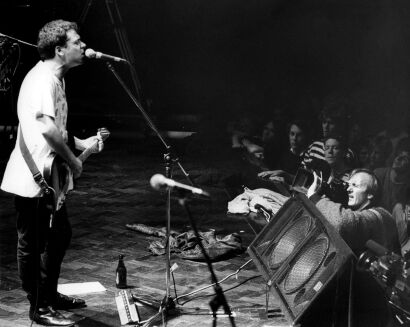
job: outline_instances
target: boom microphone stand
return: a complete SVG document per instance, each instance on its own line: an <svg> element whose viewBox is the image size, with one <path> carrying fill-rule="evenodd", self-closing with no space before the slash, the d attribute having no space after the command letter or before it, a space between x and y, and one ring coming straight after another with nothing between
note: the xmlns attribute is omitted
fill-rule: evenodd
<svg viewBox="0 0 410 327"><path fill-rule="evenodd" d="M138 100L134 96L130 90L115 70L112 64L106 61L107 66L139 110L150 127L158 137L164 146L166 151L164 155L165 171L166 178L172 178L172 173L173 163L176 163L192 186L193 184L189 176L189 175L182 166L178 158L173 158L171 147L166 142ZM166 294L160 305L159 312L162 316L164 322L164 317L168 312L170 310L175 308L175 304L170 295L170 274L171 269L170 260L170 245L171 215L170 211L171 207L170 203L171 201L171 189L169 188L167 192L167 201L166 210L167 214L166 239ZM154 319L158 314L153 317ZM141 303L145 303L142 300Z"/></svg>
<svg viewBox="0 0 410 327"><path fill-rule="evenodd" d="M187 203L187 198L182 194L179 199L179 204L184 207L186 211L190 221L191 226L198 241L198 244L205 259L209 270L211 274L211 279L214 286L215 296L209 303L212 311L213 317L213 326L215 327L217 322L217 312L220 306L222 306L224 310L226 315L229 317L231 325L235 327L235 321L221 286L218 282L216 275L213 269L211 261L203 245L197 228L194 220Z"/></svg>

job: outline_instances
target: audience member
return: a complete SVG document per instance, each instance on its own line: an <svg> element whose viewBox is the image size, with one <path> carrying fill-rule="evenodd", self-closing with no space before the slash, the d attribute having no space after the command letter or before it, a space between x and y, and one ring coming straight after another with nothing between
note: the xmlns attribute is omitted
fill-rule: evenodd
<svg viewBox="0 0 410 327"><path fill-rule="evenodd" d="M394 206L392 211L392 215L395 221L398 230L399 240L401 244L402 248L402 254L406 253L406 252L410 251L410 244L409 240L410 232L410 188L407 188L406 193L403 200L399 200Z"/></svg>
<svg viewBox="0 0 410 327"><path fill-rule="evenodd" d="M382 167L386 167L387 163L387 159L388 159L391 153L392 149L392 144L389 138L385 136L379 135L371 140L369 157L369 161L368 168L372 170Z"/></svg>
<svg viewBox="0 0 410 327"><path fill-rule="evenodd" d="M301 163L309 141L309 130L306 124L303 120L293 120L288 126L288 142L286 150L279 154L278 168L287 172L291 174L295 174Z"/></svg>
<svg viewBox="0 0 410 327"><path fill-rule="evenodd" d="M396 225L391 215L383 208L375 206L379 189L377 177L368 169L358 169L353 171L349 179L349 198L347 207L336 203L322 195L323 184L316 175L313 183L308 191L308 195L322 214L341 236L357 256L366 250L366 242L371 239L383 246L388 250L400 254L400 247ZM334 299L334 293L327 293L331 298L321 299L323 316L315 316L313 326L330 326L326 312L332 310L341 311L341 303L345 304L348 297L349 312L354 326L388 326L392 319L390 311L385 297L385 293L369 274L352 270L352 275L350 279L340 279L339 294L339 302L335 304L333 308L329 305ZM338 315L344 319L347 325L346 315ZM351 287L348 293L349 286L343 282L349 282ZM324 306L329 306L330 310L324 310Z"/></svg>
<svg viewBox="0 0 410 327"><path fill-rule="evenodd" d="M311 169L305 172L311 175L311 171L321 172L323 178L329 181L329 197L334 201L341 203L347 203L347 193L343 182L346 182L349 176L351 169L346 163L346 155L347 147L344 139L342 136L334 134L327 134L329 135L324 140L324 160L313 159L310 165ZM271 181L282 182L290 186L294 180L302 159L300 155L303 155L303 151L299 153L299 165L283 167L280 169L272 171L266 171L258 174L259 177L271 180ZM292 127L297 125L291 125L291 126L290 132L292 131ZM290 133L289 136L291 141L292 134ZM309 183L310 178L307 178L307 183ZM293 170L288 169L293 167Z"/></svg>
<svg viewBox="0 0 410 327"><path fill-rule="evenodd" d="M242 146L241 142L242 138L246 137L250 138L253 136L254 128L254 123L250 117L246 114L238 116L240 117L229 122L228 121L227 131L231 138L231 143L232 148L241 148Z"/></svg>
<svg viewBox="0 0 410 327"><path fill-rule="evenodd" d="M347 181L350 175L351 168L346 163L346 156L347 146L342 136L334 134L331 134L324 139L324 156L326 161L330 167L330 175L331 179L335 179L340 180Z"/></svg>
<svg viewBox="0 0 410 327"><path fill-rule="evenodd" d="M295 174L301 163L308 140L308 129L303 120L293 120L288 126L288 143L285 151L275 154L278 158L276 166L275 165L276 170L268 170L258 174L258 177L290 183L291 176ZM285 174L289 174L289 178L284 177Z"/></svg>
<svg viewBox="0 0 410 327"><path fill-rule="evenodd" d="M400 141L397 146L397 150L393 162L390 167L379 168L375 170L375 173L379 179L381 184L381 199L380 204L386 209L391 212L396 223L399 235L399 240L402 245L407 241L408 237L407 223L408 219L409 192L410 188L410 139L407 138Z"/></svg>
<svg viewBox="0 0 410 327"><path fill-rule="evenodd" d="M370 140L366 138L364 138L358 143L356 147L357 149L358 167L363 168L369 168L370 164Z"/></svg>
<svg viewBox="0 0 410 327"><path fill-rule="evenodd" d="M244 159L252 165L257 167L259 171L273 168L278 165L278 155L284 147L285 141L285 137L283 134L283 127L279 127L277 123L273 119L265 122L263 126L262 131L259 136L253 137L245 136L239 139L240 145L243 150L245 150L243 154Z"/></svg>
<svg viewBox="0 0 410 327"><path fill-rule="evenodd" d="M347 208L338 203L334 203L326 197L322 197L322 184L315 173L315 180L309 189L307 194L333 226L336 228L355 254L359 255L366 250L365 244L370 238L390 250L400 254L400 248L397 234L397 230L392 217L390 213L384 208L374 206L377 202L380 189L378 178L374 173L367 169L356 169L351 174L348 181L349 186L347 190L349 197Z"/></svg>
<svg viewBox="0 0 410 327"><path fill-rule="evenodd" d="M398 144L401 140L409 137L408 129L407 131L408 125L407 127L409 117L407 108L404 112L399 110L395 112L386 112L385 123L386 128L377 135L379 136L383 136L390 140L391 144L391 152L389 158L386 159L389 166L392 162L397 151L396 149Z"/></svg>
<svg viewBox="0 0 410 327"><path fill-rule="evenodd" d="M336 97L329 97L325 102L321 115L322 135L321 139L313 142L305 153L303 161L304 166L308 169L313 160L325 160L324 155L324 138L331 134L343 134L346 132L348 125L348 114L347 105L344 100ZM357 159L352 149L348 148L346 152L346 160L349 165L353 167L357 165Z"/></svg>

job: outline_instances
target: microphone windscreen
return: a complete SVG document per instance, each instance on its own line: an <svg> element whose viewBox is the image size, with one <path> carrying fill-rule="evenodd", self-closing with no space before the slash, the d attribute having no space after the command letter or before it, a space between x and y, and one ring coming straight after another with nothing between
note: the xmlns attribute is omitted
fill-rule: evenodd
<svg viewBox="0 0 410 327"><path fill-rule="evenodd" d="M166 185L166 181L165 176L164 176L160 174L156 174L152 176L150 180L150 183L153 188L158 190L164 185Z"/></svg>
<svg viewBox="0 0 410 327"><path fill-rule="evenodd" d="M85 55L88 58L94 58L96 57L96 53L93 49L89 48L87 50L86 48Z"/></svg>

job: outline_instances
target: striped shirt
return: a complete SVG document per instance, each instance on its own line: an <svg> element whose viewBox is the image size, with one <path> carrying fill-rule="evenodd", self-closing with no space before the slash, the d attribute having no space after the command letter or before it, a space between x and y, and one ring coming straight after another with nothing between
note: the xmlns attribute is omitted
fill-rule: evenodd
<svg viewBox="0 0 410 327"><path fill-rule="evenodd" d="M305 168L311 163L314 158L320 160L325 160L324 149L324 141L318 140L320 141L315 141L311 143L304 155L303 159L302 164ZM357 157L355 154L352 149L348 148L346 154L346 162L351 168L355 168L357 164Z"/></svg>

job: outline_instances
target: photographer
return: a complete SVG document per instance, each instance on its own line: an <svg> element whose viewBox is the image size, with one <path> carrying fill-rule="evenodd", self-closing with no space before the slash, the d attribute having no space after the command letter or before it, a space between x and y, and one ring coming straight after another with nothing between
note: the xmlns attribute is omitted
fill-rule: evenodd
<svg viewBox="0 0 410 327"><path fill-rule="evenodd" d="M374 173L366 169L356 169L351 174L348 181L348 202L347 206L334 202L323 196L323 192L327 183L323 182L318 175L314 172L314 181L308 191L307 196L315 203L317 207L332 225L340 234L356 255L358 255L366 250L365 243L371 239L384 246L390 251L400 253L400 247L397 230L393 218L384 208L375 206L379 189L379 183Z"/></svg>
<svg viewBox="0 0 410 327"><path fill-rule="evenodd" d="M352 172L348 181L348 202L347 206L332 201L322 194L325 184L315 172L314 181L307 194L328 221L338 232L352 250L357 256L366 250L366 242L371 239L382 245L389 251L400 253L400 247L397 230L392 217L385 209L375 206L379 185L376 177L371 171L364 169L357 169ZM352 278L341 278L339 282L339 302L348 301L352 314L353 326L388 326L392 318L387 303L384 292L372 278L367 274L354 271ZM334 310L343 311L337 303ZM349 284L353 292L348 292ZM342 312L338 316L346 317ZM326 326L322 322L320 326ZM321 321L325 319L320 317Z"/></svg>

